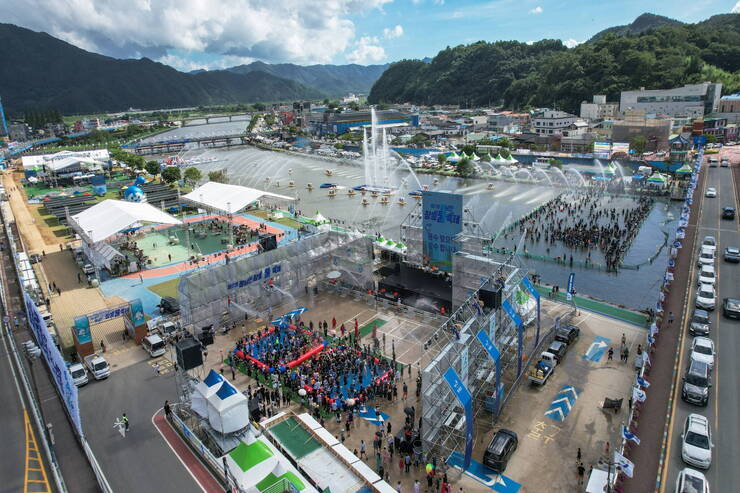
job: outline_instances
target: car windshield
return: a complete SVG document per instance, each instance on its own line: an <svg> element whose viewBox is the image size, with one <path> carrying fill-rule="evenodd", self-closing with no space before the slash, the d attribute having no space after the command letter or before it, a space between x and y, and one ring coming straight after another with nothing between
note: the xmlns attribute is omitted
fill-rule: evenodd
<svg viewBox="0 0 740 493"><path fill-rule="evenodd" d="M704 493L704 482L701 478L693 476L685 475L684 480L683 487L680 493Z"/></svg>
<svg viewBox="0 0 740 493"><path fill-rule="evenodd" d="M78 369L74 371L71 374L73 378L78 378L83 376L84 374L84 370L82 369Z"/></svg>
<svg viewBox="0 0 740 493"><path fill-rule="evenodd" d="M696 433L691 431L686 434L685 442L690 445L705 449L709 449L709 441L707 436Z"/></svg>
<svg viewBox="0 0 740 493"><path fill-rule="evenodd" d="M710 347L701 345L697 345L694 347L694 351L698 353L708 355L712 355L712 351Z"/></svg>
<svg viewBox="0 0 740 493"><path fill-rule="evenodd" d="M707 387L708 381L707 383L707 378L698 375L692 374L688 374L686 377L686 382L692 385L694 385L700 387Z"/></svg>
<svg viewBox="0 0 740 493"><path fill-rule="evenodd" d="M714 278L714 272L712 271L702 271L701 276L701 277L706 278Z"/></svg>
<svg viewBox="0 0 740 493"><path fill-rule="evenodd" d="M100 362L96 364L95 363L94 368L96 370L104 370L108 367L107 363L103 362Z"/></svg>
<svg viewBox="0 0 740 493"><path fill-rule="evenodd" d="M152 344L152 351L156 351L161 349L164 348L164 343L160 341L161 342L159 342Z"/></svg>
<svg viewBox="0 0 740 493"><path fill-rule="evenodd" d="M698 314L694 314L693 318L693 322L705 324L709 322L709 320L708 315Z"/></svg>
<svg viewBox="0 0 740 493"><path fill-rule="evenodd" d="M727 253L734 254L736 254L740 253L740 250L736 249L738 248L727 248Z"/></svg>
<svg viewBox="0 0 740 493"><path fill-rule="evenodd" d="M701 258L704 259L711 259L713 258L713 254L709 252L705 252L701 254Z"/></svg>
<svg viewBox="0 0 740 493"><path fill-rule="evenodd" d="M703 298L712 298L713 296L712 292L710 291L702 290L701 292L700 290L699 296Z"/></svg>

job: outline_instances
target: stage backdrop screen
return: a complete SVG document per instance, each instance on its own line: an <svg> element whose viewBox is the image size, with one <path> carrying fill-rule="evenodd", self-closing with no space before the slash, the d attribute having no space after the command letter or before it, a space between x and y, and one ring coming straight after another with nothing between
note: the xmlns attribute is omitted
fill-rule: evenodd
<svg viewBox="0 0 740 493"><path fill-rule="evenodd" d="M455 250L454 237L462 231L462 221L463 199L462 195L442 192L432 192L424 191L423 196L423 252L426 263L436 267L440 270L450 272L452 268L452 256Z"/></svg>

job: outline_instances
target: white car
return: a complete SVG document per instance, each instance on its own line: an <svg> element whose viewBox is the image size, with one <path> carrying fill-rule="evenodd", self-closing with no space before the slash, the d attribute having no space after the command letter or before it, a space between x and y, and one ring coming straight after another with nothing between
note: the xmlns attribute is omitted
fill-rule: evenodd
<svg viewBox="0 0 740 493"><path fill-rule="evenodd" d="M713 369L715 350L713 341L707 337L695 337L692 342L691 352L690 356L691 360L701 361L709 366L710 370Z"/></svg>
<svg viewBox="0 0 740 493"><path fill-rule="evenodd" d="M709 422L706 417L693 413L687 416L682 435L682 459L688 464L695 467L706 470L710 467L712 460L712 450L713 446Z"/></svg>
<svg viewBox="0 0 740 493"><path fill-rule="evenodd" d="M716 305L716 295L715 290L713 286L709 284L702 284L699 288L696 295L695 306L706 310L713 310Z"/></svg>
<svg viewBox="0 0 740 493"><path fill-rule="evenodd" d="M704 475L700 472L689 468L685 468L679 472L676 481L675 493L710 493L708 481Z"/></svg>
<svg viewBox="0 0 740 493"><path fill-rule="evenodd" d="M716 250L717 245L716 238L713 236L705 236L702 242L702 247L710 247Z"/></svg>
<svg viewBox="0 0 740 493"><path fill-rule="evenodd" d="M707 197L713 198L717 196L717 193L716 188L712 187L708 187L710 188L707 188L705 195Z"/></svg>
<svg viewBox="0 0 740 493"><path fill-rule="evenodd" d="M699 257L697 263L698 266L701 267L705 265L710 265L714 266L715 254L716 247L712 246L702 246Z"/></svg>
<svg viewBox="0 0 740 493"><path fill-rule="evenodd" d="M716 276L715 269L713 265L704 265L699 272L697 281L697 285L701 287L701 284L709 284L715 287L716 281Z"/></svg>

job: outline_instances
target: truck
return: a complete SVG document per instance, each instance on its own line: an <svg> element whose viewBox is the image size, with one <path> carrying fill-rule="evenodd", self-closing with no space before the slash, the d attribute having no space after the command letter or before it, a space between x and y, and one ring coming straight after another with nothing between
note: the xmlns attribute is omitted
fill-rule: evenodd
<svg viewBox="0 0 740 493"><path fill-rule="evenodd" d="M535 385L544 385L553 372L557 362L555 355L546 351L541 354L540 360L529 370L528 377L529 381Z"/></svg>
<svg viewBox="0 0 740 493"><path fill-rule="evenodd" d="M88 377L87 372L84 366L77 362L71 363L67 362L67 367L72 377L74 383L78 388L88 383Z"/></svg>
<svg viewBox="0 0 740 493"><path fill-rule="evenodd" d="M84 362L86 367L93 375L96 380L101 380L109 377L111 372L110 367L105 359L97 353L95 353L84 357Z"/></svg>

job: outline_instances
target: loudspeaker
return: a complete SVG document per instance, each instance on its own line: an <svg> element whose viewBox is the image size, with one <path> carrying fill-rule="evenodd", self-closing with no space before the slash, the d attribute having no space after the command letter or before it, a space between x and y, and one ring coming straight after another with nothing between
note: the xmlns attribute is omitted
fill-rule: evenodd
<svg viewBox="0 0 740 493"><path fill-rule="evenodd" d="M259 242L264 252L275 249L277 248L277 240L275 234L263 234L265 233L259 235Z"/></svg>
<svg viewBox="0 0 740 493"><path fill-rule="evenodd" d="M176 348L177 364L182 370L187 371L202 365L203 361L202 356L201 345L197 340L190 338L179 340L176 344Z"/></svg>
<svg viewBox="0 0 740 493"><path fill-rule="evenodd" d="M479 290L479 297L483 302L485 307L492 309L497 309L501 306L502 302L502 290L491 291L483 289Z"/></svg>
<svg viewBox="0 0 740 493"><path fill-rule="evenodd" d="M210 345L214 343L214 337L212 332L208 331L204 331L198 337L203 346L205 346Z"/></svg>

